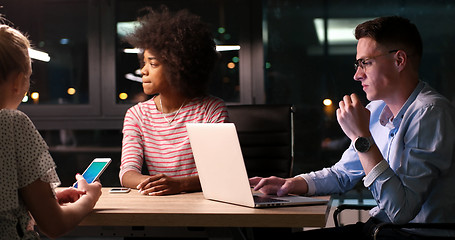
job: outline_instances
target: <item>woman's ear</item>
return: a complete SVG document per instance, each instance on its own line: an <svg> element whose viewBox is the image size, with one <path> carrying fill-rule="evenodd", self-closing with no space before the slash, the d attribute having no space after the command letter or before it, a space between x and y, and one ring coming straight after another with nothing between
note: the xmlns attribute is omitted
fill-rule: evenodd
<svg viewBox="0 0 455 240"><path fill-rule="evenodd" d="M17 100L24 98L25 91L27 91L28 83L26 78L24 74L16 73L12 73L8 75L7 80L0 85L0 88L2 92L0 102L1 108L13 109L17 109L17 108L20 103L21 102Z"/></svg>
<svg viewBox="0 0 455 240"><path fill-rule="evenodd" d="M12 91L15 93L19 92L23 92L24 88L24 86L26 83L25 77L24 73L15 73L11 75L12 87Z"/></svg>

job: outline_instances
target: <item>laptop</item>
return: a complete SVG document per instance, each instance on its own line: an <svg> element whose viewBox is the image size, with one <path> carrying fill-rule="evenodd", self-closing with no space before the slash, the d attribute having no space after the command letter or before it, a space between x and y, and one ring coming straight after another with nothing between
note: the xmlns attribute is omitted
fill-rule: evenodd
<svg viewBox="0 0 455 240"><path fill-rule="evenodd" d="M326 204L327 200L309 197L291 195L283 197L264 195L260 193L254 193L250 185L235 126L233 123L187 123L186 126L197 169L199 176L203 194L206 199L235 204L250 207L271 207L297 205L303 205Z"/></svg>

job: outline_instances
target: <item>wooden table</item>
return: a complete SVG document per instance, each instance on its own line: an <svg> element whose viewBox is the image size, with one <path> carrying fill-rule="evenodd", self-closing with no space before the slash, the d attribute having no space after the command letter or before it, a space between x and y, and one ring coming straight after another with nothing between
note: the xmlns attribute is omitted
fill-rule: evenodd
<svg viewBox="0 0 455 240"><path fill-rule="evenodd" d="M204 199L202 192L181 194L166 196L146 196L139 194L137 190L131 190L131 192L126 194L117 193L115 194L109 193L109 188L103 188L103 193L95 207L94 211L81 222L79 226L129 226L174 227L178 226L195 227L281 227L290 228L313 227L324 227L330 210L330 204L324 205L300 206L261 209L257 209L219 202ZM320 198L329 199L328 195Z"/></svg>

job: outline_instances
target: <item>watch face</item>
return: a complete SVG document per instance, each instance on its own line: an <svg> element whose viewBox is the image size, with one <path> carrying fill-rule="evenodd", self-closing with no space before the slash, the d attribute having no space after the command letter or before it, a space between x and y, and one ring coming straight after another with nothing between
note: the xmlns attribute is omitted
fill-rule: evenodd
<svg viewBox="0 0 455 240"><path fill-rule="evenodd" d="M358 152L365 152L369 150L370 146L370 142L367 138L361 137L360 137L356 139L354 143L354 146Z"/></svg>

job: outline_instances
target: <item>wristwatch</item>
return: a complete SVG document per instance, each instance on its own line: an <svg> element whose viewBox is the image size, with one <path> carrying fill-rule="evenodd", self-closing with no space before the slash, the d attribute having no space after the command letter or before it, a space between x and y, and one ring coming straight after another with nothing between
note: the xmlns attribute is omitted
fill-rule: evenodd
<svg viewBox="0 0 455 240"><path fill-rule="evenodd" d="M354 140L354 147L358 153L359 152L364 153L368 151L373 144L374 142L373 138L370 136L368 137L359 137Z"/></svg>

